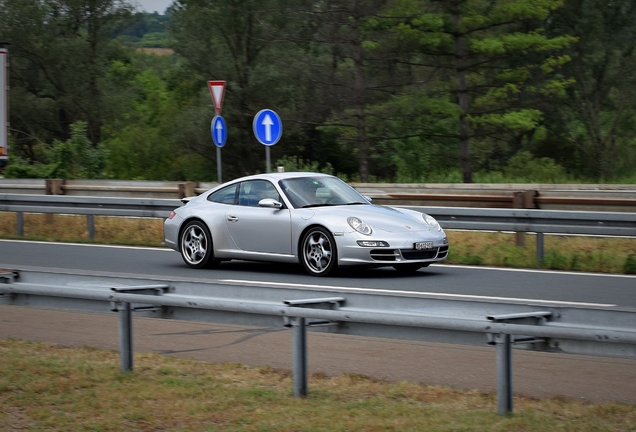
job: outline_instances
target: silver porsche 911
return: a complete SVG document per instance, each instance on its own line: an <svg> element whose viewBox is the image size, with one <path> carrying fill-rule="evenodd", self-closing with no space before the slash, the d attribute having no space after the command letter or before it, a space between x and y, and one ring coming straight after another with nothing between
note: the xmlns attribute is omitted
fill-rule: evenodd
<svg viewBox="0 0 636 432"><path fill-rule="evenodd" d="M165 240L166 245L179 252L187 265L193 268L213 267L231 259L294 263L300 262L309 275L322 276L332 274L341 266L392 266L399 271L412 272L445 259L449 252L448 240L442 228L433 217L416 211L375 205L348 184L333 176L314 173L272 173L243 177L218 186L196 197L183 199L185 205L173 211L164 224Z"/></svg>

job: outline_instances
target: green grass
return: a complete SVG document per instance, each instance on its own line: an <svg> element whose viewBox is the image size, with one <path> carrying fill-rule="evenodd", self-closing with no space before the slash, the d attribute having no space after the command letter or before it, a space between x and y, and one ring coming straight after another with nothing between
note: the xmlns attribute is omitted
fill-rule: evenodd
<svg viewBox="0 0 636 432"><path fill-rule="evenodd" d="M545 256L541 263L537 263L536 250L536 235L524 234L524 247L515 246L515 234L496 232L479 232L447 231L451 248L449 258L444 262L452 264L481 265L523 268L541 268L559 270L612 273L636 274L636 238L606 238L575 236L558 236L546 235L544 241ZM0 212L0 238L22 238L34 240L73 242L88 242L163 247L163 220L155 219L104 217L95 217L95 240L88 240L86 218L81 216L30 214L24 214L25 237L17 237L17 219L14 213Z"/></svg>
<svg viewBox="0 0 636 432"><path fill-rule="evenodd" d="M39 343L0 339L0 430L103 431L139 430L202 431L553 431L621 431L636 430L636 407L613 403L593 405L560 397L542 400L515 397L515 415L503 417L497 416L497 402L494 394L401 382L393 383L381 382L359 375L329 377L319 374L310 376L310 396L301 399L292 397L292 379L289 371L247 367L235 364L215 364L151 354L135 355L136 370L132 373L120 373L118 353L90 348L77 349Z"/></svg>

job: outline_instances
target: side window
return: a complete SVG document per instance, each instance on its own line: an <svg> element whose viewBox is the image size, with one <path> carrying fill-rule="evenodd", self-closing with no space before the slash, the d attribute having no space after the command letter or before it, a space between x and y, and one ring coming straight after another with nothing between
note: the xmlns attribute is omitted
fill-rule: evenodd
<svg viewBox="0 0 636 432"><path fill-rule="evenodd" d="M235 204L238 185L234 184L226 187L214 192L207 197L208 201L227 204Z"/></svg>
<svg viewBox="0 0 636 432"><path fill-rule="evenodd" d="M257 207L260 200L266 198L270 198L277 201L281 201L280 197L273 184L268 181L262 180L254 180L241 183L238 198L238 205Z"/></svg>

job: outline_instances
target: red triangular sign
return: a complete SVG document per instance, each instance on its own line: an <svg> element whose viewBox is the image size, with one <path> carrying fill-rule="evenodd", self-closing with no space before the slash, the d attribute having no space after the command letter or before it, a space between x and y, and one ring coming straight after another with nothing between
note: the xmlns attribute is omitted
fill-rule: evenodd
<svg viewBox="0 0 636 432"><path fill-rule="evenodd" d="M220 115L222 105L223 101L226 84L226 81L208 81L208 85L209 89L213 102L215 106L216 115Z"/></svg>

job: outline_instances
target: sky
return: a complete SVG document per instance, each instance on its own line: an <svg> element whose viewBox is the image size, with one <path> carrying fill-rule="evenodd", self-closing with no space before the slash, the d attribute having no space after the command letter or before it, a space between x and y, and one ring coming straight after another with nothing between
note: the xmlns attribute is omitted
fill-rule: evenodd
<svg viewBox="0 0 636 432"><path fill-rule="evenodd" d="M167 8L167 7L172 4L173 0L136 0L141 6L141 8L147 12L151 13L155 11L162 15Z"/></svg>

